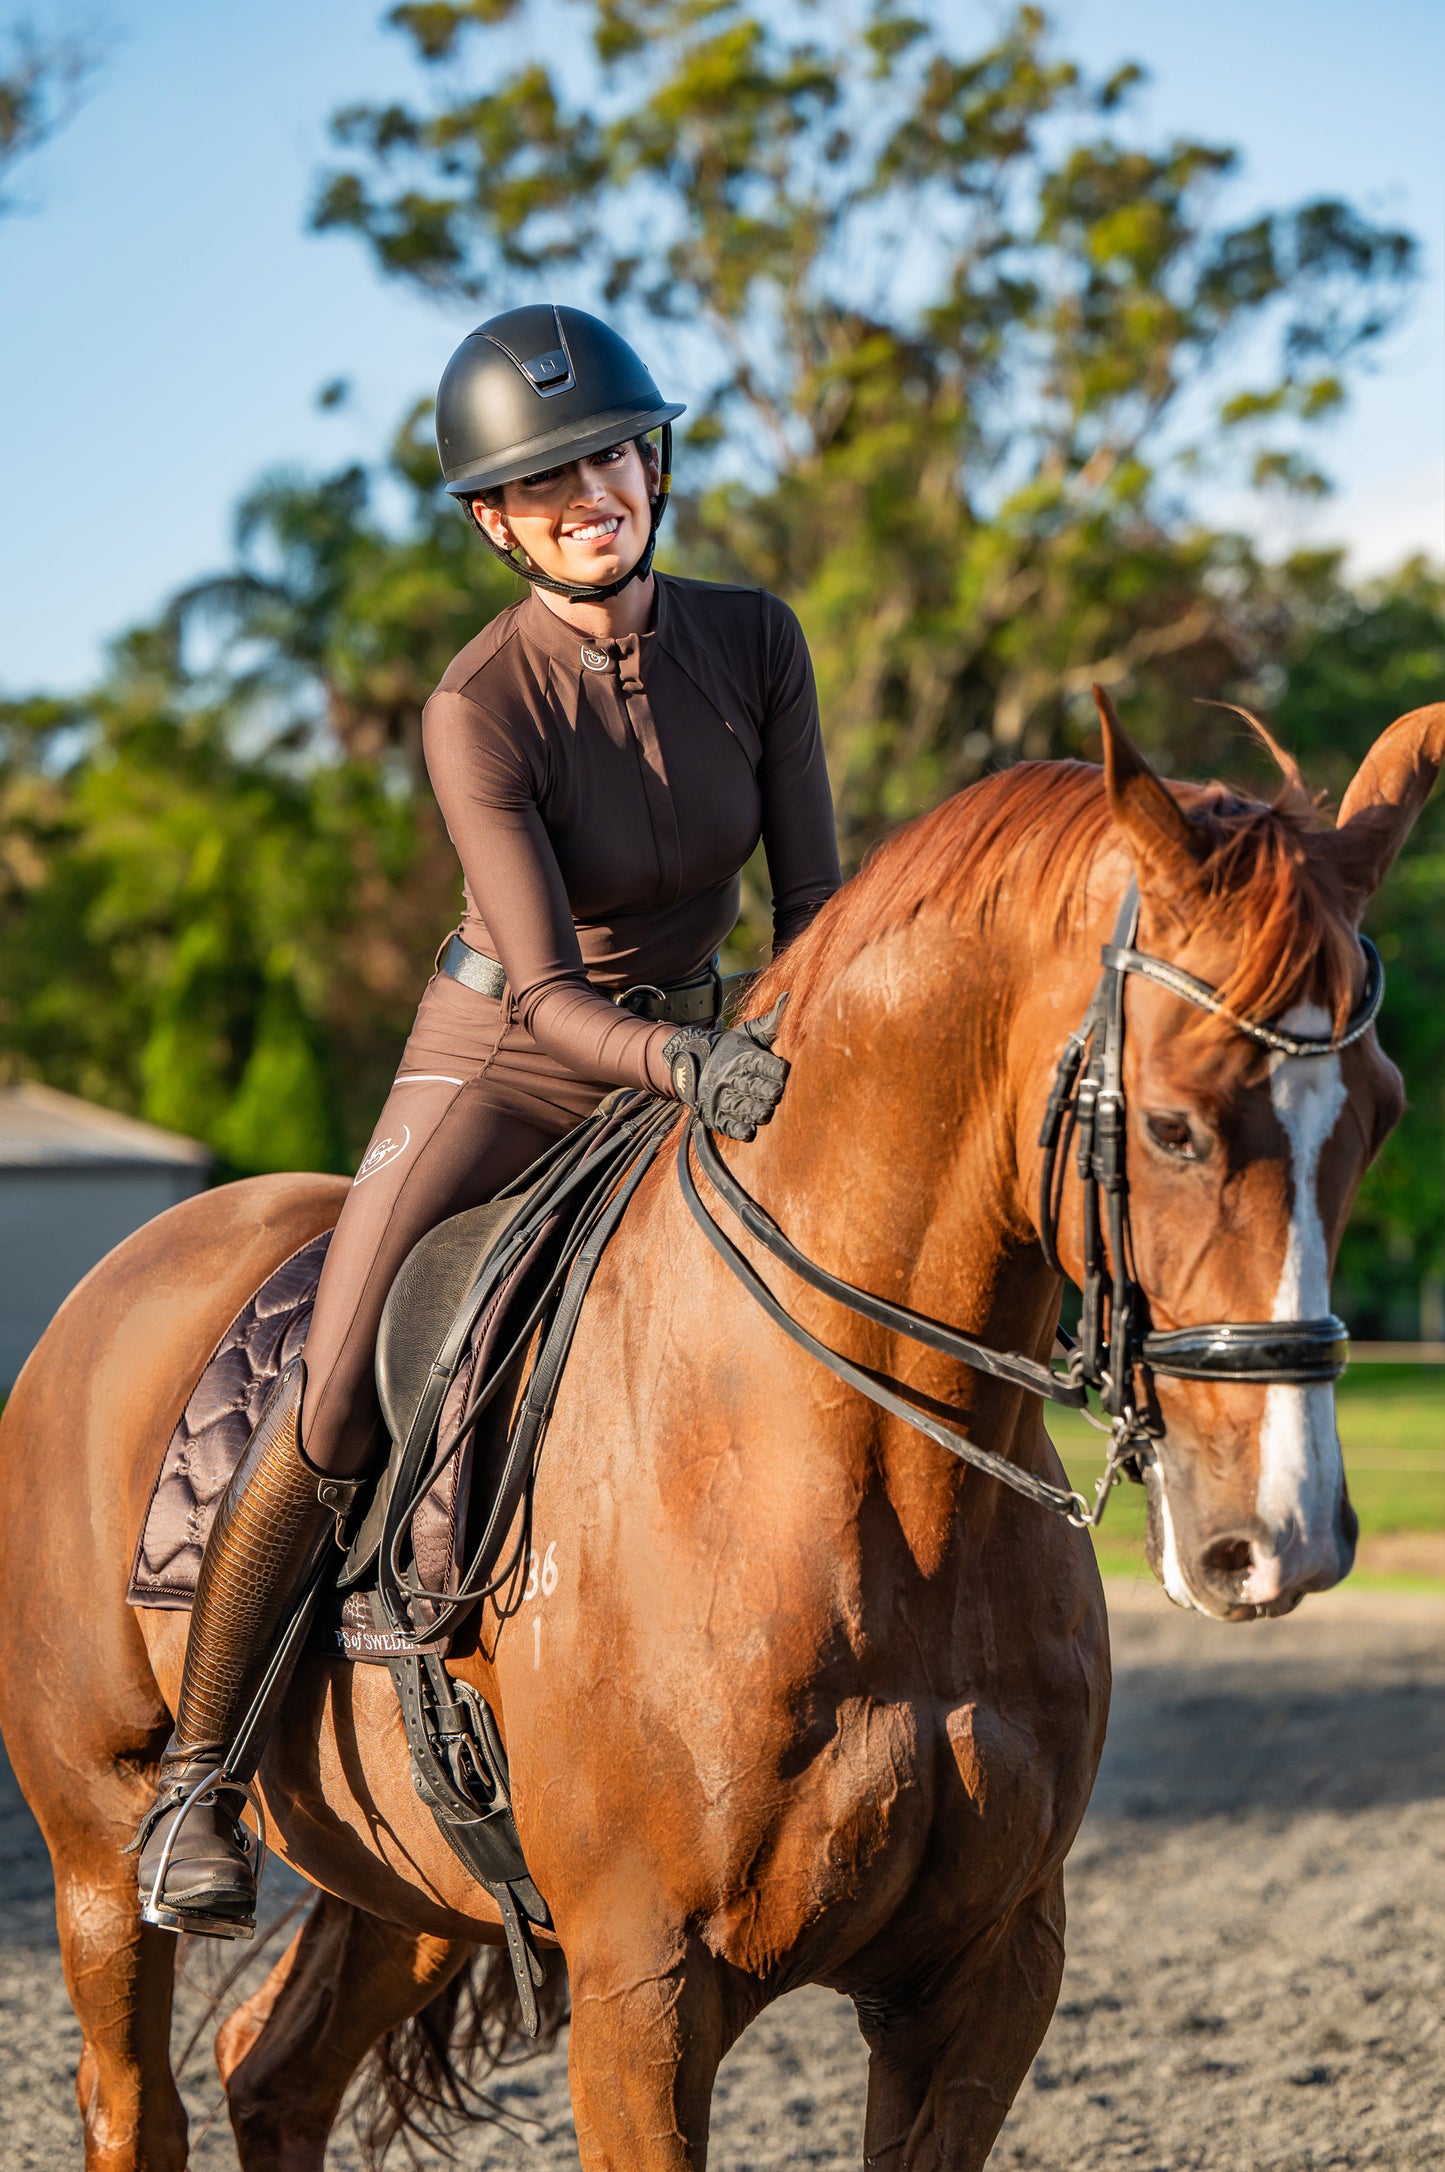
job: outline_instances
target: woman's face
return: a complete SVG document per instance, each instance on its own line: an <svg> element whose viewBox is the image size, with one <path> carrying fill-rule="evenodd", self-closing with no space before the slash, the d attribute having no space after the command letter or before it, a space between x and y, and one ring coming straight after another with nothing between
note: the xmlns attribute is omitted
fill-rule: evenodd
<svg viewBox="0 0 1445 2172"><path fill-rule="evenodd" d="M646 463L635 441L630 441L505 485L500 508L472 501L473 518L494 543L507 550L519 546L537 569L567 583L602 585L622 577L641 558L651 530L651 500L659 481L656 449L648 446Z"/></svg>

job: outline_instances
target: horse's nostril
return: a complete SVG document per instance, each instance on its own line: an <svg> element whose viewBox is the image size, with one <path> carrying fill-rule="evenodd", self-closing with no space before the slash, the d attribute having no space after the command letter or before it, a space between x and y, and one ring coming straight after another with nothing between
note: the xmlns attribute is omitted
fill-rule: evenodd
<svg viewBox="0 0 1445 2172"><path fill-rule="evenodd" d="M1239 1537L1216 1539L1203 1553L1203 1567L1210 1577L1223 1579L1244 1574L1252 1566L1252 1553L1249 1541Z"/></svg>

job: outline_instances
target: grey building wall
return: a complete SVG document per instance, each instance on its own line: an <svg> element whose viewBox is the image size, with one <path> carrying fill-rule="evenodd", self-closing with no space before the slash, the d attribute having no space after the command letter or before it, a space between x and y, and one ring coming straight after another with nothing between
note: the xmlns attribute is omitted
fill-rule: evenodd
<svg viewBox="0 0 1445 2172"><path fill-rule="evenodd" d="M149 1166L0 1167L0 1393L8 1390L56 1310L79 1281L114 1246L148 1220L203 1187L205 1169L157 1163Z"/></svg>

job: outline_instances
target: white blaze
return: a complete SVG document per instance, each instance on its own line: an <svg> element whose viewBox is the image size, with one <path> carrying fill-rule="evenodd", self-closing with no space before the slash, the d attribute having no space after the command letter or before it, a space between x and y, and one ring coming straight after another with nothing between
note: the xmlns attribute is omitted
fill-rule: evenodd
<svg viewBox="0 0 1445 2172"><path fill-rule="evenodd" d="M1161 1530L1160 1576L1167 1594L1177 1606L1202 1611L1189 1585L1180 1555L1162 1470L1156 1463L1157 1481L1157 1501Z"/></svg>
<svg viewBox="0 0 1445 2172"><path fill-rule="evenodd" d="M1285 1582L1312 1568L1338 1566L1337 1518L1344 1473L1335 1423L1333 1384L1269 1386L1266 1393L1260 1443L1257 1513L1271 1539L1266 1548L1254 1547L1254 1562L1242 1594L1247 1601L1263 1603L1278 1595ZM1291 1057L1277 1054L1270 1059L1270 1090L1274 1110L1288 1142L1292 1198L1285 1252L1271 1316L1276 1322L1319 1317L1329 1312L1328 1255L1319 1207L1318 1176L1321 1155L1347 1100L1339 1056ZM1319 1005L1299 1004L1281 1021L1287 1030L1303 1034L1326 1034L1332 1021Z"/></svg>

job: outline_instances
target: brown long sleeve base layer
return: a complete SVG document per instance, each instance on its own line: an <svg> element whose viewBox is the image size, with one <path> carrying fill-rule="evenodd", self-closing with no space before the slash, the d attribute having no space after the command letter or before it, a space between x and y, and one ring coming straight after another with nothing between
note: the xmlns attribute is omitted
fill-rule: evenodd
<svg viewBox="0 0 1445 2172"><path fill-rule="evenodd" d="M428 986L394 1084L330 1245L306 1349L305 1452L320 1467L348 1475L363 1466L381 1433L371 1371L376 1330L391 1281L414 1242L442 1218L488 1199L618 1084L669 1088L660 1052L673 1031L619 1011L609 996L636 983L674 984L699 974L736 923L742 866L761 838L773 887L775 949L804 927L841 880L810 662L794 615L766 593L658 577L652 627L620 643L588 641L533 596L495 620L456 658L424 712L428 768L465 877L464 939L503 963L509 988L499 1003L440 976Z"/></svg>

